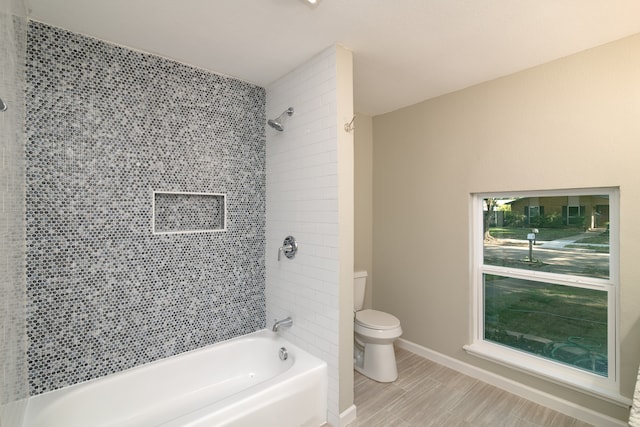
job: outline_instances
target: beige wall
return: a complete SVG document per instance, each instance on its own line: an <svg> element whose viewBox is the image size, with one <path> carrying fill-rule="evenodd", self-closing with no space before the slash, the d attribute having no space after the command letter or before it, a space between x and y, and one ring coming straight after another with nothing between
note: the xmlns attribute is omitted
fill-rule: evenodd
<svg viewBox="0 0 640 427"><path fill-rule="evenodd" d="M373 118L374 152L373 198L374 213L373 250L375 308L392 313L401 319L405 339L452 357L497 373L600 412L623 419L628 415L625 409L548 382L466 355L461 346L470 343L470 281L469 216L470 192L620 186L621 258L620 319L622 394L631 396L640 359L640 226L640 176L637 169L640 156L640 34L544 65ZM532 161L535 166L527 170L524 165Z"/></svg>
<svg viewBox="0 0 640 427"><path fill-rule="evenodd" d="M354 265L355 271L366 270L368 274L364 308L372 308L373 282L373 248L372 244L373 230L373 122L371 117L356 112L354 139L354 147L355 155L354 176L356 192L354 197L355 211L355 242Z"/></svg>
<svg viewBox="0 0 640 427"><path fill-rule="evenodd" d="M352 289L354 265L354 139L353 134L344 130L344 123L348 123L353 114L353 53L339 46L336 49L336 65L337 125L338 198L339 258L339 408L341 414L350 409L354 402L353 361L353 293Z"/></svg>

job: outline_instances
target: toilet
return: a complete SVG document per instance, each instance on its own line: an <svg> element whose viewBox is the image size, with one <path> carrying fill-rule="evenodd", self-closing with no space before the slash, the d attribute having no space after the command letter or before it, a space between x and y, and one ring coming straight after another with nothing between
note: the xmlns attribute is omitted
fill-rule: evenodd
<svg viewBox="0 0 640 427"><path fill-rule="evenodd" d="M393 344L402 334L400 322L395 316L384 312L368 309L362 310L365 294L367 271L354 272L354 369L364 375L379 382L391 382L396 380L398 376Z"/></svg>

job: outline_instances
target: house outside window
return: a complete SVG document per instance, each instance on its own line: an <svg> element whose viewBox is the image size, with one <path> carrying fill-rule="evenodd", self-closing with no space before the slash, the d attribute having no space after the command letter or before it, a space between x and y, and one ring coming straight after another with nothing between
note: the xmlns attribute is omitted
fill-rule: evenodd
<svg viewBox="0 0 640 427"><path fill-rule="evenodd" d="M566 219L567 217L566 225L578 225L583 223L584 219L583 220L585 208L584 206L567 206L567 212Z"/></svg>
<svg viewBox="0 0 640 427"><path fill-rule="evenodd" d="M473 343L465 347L470 353L586 390L598 396L618 396L618 334L617 330L618 282L618 190L613 187L580 190L473 194L473 228ZM501 210L506 222L500 227L485 219L494 216L493 210ZM531 220L535 220L536 228L531 228ZM601 217L606 212L606 225Z"/></svg>
<svg viewBox="0 0 640 427"><path fill-rule="evenodd" d="M538 218L542 215L544 215L544 207L538 206L525 206L525 215L527 218L527 223L531 225L537 225L536 222Z"/></svg>

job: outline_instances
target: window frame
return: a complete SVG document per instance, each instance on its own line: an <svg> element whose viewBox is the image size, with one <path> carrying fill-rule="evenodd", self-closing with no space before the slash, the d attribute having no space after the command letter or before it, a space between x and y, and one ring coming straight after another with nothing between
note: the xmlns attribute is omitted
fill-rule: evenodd
<svg viewBox="0 0 640 427"><path fill-rule="evenodd" d="M471 344L463 347L468 353L596 396L621 405L628 405L628 399L620 395L619 386L620 377L619 296L619 187L594 187L590 188L554 190L472 193L470 197L471 233L470 239L471 277ZM609 277L604 279L489 265L484 265L484 233L483 204L485 198L529 197L584 196L586 195L609 195L609 226L610 240ZM484 274L492 274L519 279L607 291L608 376L606 377L493 342L484 339Z"/></svg>

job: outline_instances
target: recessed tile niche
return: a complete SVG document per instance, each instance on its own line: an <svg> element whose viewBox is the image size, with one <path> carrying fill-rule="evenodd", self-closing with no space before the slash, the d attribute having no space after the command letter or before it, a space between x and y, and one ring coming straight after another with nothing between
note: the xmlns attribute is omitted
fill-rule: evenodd
<svg viewBox="0 0 640 427"><path fill-rule="evenodd" d="M156 192L153 195L153 234L213 232L226 231L226 195L211 193Z"/></svg>

